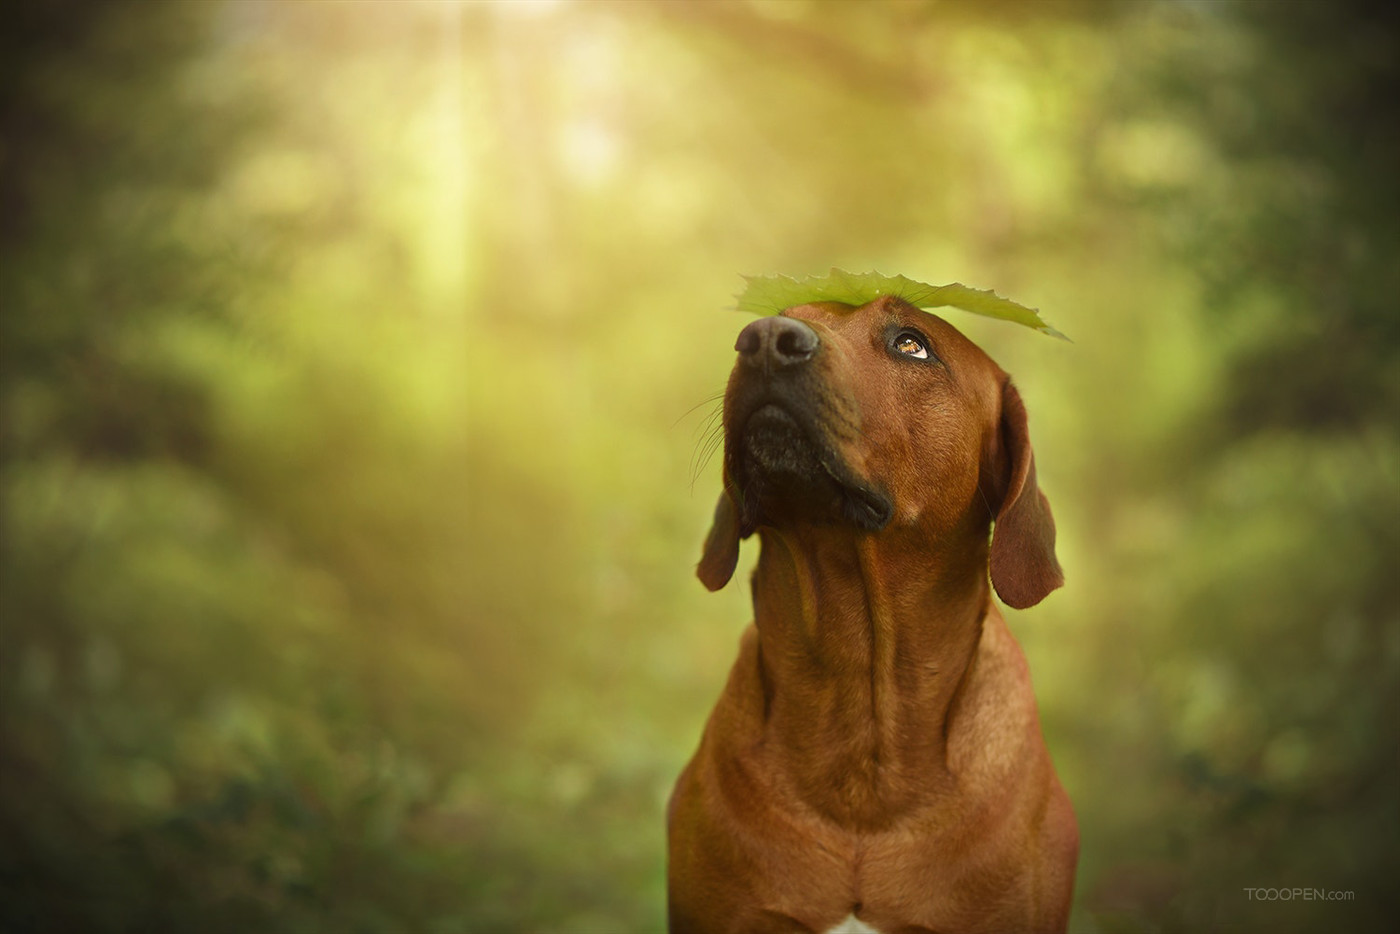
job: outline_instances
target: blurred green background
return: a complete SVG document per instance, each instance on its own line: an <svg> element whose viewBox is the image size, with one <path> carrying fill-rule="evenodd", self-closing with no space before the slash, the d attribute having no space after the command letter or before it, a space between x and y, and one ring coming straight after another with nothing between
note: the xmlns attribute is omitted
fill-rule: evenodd
<svg viewBox="0 0 1400 934"><path fill-rule="evenodd" d="M1006 614L1029 655L1050 748L1078 812L1083 841L1074 931L1385 931L1400 912L1400 54L1394 8L1384 4L1208 2L276 3L53 0L8 8L0 50L0 930L7 932L653 932L664 926L664 801L719 690L750 610L743 580L711 596L691 576L718 487L718 460L696 456L745 317L728 310L743 273L877 270L992 289L1040 309L1074 344L954 312L947 315L1016 376L1030 411L1042 486L1055 507L1068 586L1037 608ZM1353 892L1348 901L1251 900L1244 886Z"/></svg>

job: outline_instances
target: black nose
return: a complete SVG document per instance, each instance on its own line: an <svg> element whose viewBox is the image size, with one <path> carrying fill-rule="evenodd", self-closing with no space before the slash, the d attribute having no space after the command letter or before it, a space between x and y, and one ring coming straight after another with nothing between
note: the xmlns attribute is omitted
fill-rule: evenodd
<svg viewBox="0 0 1400 934"><path fill-rule="evenodd" d="M771 316L758 319L747 326L740 332L735 347L742 362L750 366L768 369L794 366L810 359L816 351L820 342L815 331L802 321L780 316Z"/></svg>

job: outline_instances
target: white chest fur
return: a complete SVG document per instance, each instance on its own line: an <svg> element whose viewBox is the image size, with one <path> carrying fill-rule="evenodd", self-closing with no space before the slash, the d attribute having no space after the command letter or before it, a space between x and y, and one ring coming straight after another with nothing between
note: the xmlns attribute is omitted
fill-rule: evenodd
<svg viewBox="0 0 1400 934"><path fill-rule="evenodd" d="M867 925L858 919L854 915L850 915L844 920L829 930L826 934L881 934L877 930Z"/></svg>

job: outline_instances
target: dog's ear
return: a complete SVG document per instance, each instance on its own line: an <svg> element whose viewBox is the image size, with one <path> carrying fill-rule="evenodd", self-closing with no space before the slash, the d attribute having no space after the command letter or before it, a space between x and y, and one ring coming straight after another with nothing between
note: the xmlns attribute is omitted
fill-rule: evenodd
<svg viewBox="0 0 1400 934"><path fill-rule="evenodd" d="M1017 390L1008 378L1003 385L998 444L1000 459L998 475L1006 478L1005 493L996 516L990 552L990 576L997 594L1009 606L1020 609L1032 606L1063 584L1064 578L1054 550L1055 528L1050 506L1038 487L1025 407Z"/></svg>
<svg viewBox="0 0 1400 934"><path fill-rule="evenodd" d="M727 489L722 491L715 509L713 522L705 541L700 562L697 566L697 576L708 590L717 591L726 585L732 576L738 561L741 532L738 511Z"/></svg>

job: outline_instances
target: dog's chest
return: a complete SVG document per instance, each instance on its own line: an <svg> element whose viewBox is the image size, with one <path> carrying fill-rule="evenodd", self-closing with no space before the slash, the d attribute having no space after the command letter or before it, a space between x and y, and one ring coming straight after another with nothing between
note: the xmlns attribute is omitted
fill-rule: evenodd
<svg viewBox="0 0 1400 934"><path fill-rule="evenodd" d="M878 930L869 926L850 914L846 919L827 931L826 934L881 934Z"/></svg>

